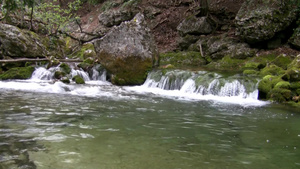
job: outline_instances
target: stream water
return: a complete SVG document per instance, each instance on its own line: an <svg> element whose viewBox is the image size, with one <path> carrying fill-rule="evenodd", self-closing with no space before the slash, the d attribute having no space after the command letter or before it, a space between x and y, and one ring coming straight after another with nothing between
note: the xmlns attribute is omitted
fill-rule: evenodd
<svg viewBox="0 0 300 169"><path fill-rule="evenodd" d="M28 168L51 169L57 168L72 169L97 169L150 169L201 168L205 169L216 168L262 168L266 169L287 168L300 168L300 114L299 110L280 105L257 100L256 80L252 81L239 76L223 76L218 74L206 72L199 72L193 73L181 71L164 72L154 72L150 74L144 85L132 87L118 87L106 82L102 75L85 76L81 70L71 74L82 74L86 81L86 85L66 84L52 81L52 72L41 68L36 71L31 79L19 81L0 81L0 168Z"/></svg>

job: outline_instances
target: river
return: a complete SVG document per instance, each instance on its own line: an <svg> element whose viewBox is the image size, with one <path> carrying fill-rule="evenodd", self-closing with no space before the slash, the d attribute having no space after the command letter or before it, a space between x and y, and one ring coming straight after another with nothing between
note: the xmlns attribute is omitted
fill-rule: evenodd
<svg viewBox="0 0 300 169"><path fill-rule="evenodd" d="M249 80L234 80L240 76L223 77L219 75L202 72L182 76L182 72L175 72L176 76L171 83L174 72L170 72L155 80L156 74L150 74L144 85L131 87L119 87L102 80L89 80L86 85L66 84L56 82L48 78L34 78L27 80L1 81L0 87L0 168L24 168L55 169L59 168L70 169L74 168L83 169L168 169L180 168L184 169L249 168L279 169L290 168L300 168L300 111L283 105L256 100L256 84L250 85L245 84ZM221 82L224 78L233 79L227 82ZM210 76L211 80L198 78L203 77ZM212 87L219 83L222 87ZM198 85L206 81L206 85Z"/></svg>

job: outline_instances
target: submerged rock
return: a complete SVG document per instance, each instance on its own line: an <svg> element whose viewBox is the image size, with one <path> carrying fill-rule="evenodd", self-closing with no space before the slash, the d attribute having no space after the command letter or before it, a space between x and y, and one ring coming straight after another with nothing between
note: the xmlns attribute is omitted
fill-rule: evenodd
<svg viewBox="0 0 300 169"><path fill-rule="evenodd" d="M127 22L123 22L120 26L114 27L102 38L94 42L94 47L100 62L107 70L112 76L112 83L119 85L135 85L142 84L145 80L147 76L147 72L154 66L158 66L158 53L153 39L151 35L150 30L147 26L144 17L141 13L138 13L132 20Z"/></svg>
<svg viewBox="0 0 300 169"><path fill-rule="evenodd" d="M75 81L76 84L85 84L85 82L83 78L81 76L77 75L73 77L72 80Z"/></svg>
<svg viewBox="0 0 300 169"><path fill-rule="evenodd" d="M291 6L288 5L288 3L279 0L267 1L254 0L250 0L244 2L237 15L235 19L236 23L237 29L236 33L243 39L247 42L253 44L271 39L279 32L285 30L296 18L296 14Z"/></svg>

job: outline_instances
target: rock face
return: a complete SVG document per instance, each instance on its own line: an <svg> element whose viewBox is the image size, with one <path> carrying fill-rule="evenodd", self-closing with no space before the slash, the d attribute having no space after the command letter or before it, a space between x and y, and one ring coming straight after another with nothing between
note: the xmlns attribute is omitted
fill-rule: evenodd
<svg viewBox="0 0 300 169"><path fill-rule="evenodd" d="M268 1L253 0L249 0L244 2L237 15L235 19L237 28L236 34L240 36L242 39L251 44L268 40L274 37L277 33L286 29L296 18L296 14L293 9L293 8L283 1L278 0Z"/></svg>
<svg viewBox="0 0 300 169"><path fill-rule="evenodd" d="M3 55L13 57L29 57L27 58L36 57L42 57L47 55L47 51L45 46L42 41L37 34L34 33L26 30L22 30L14 26L5 24L0 24L0 48L2 52Z"/></svg>
<svg viewBox="0 0 300 169"><path fill-rule="evenodd" d="M291 38L289 39L289 43L295 48L299 50L300 50L300 25L296 30Z"/></svg>
<svg viewBox="0 0 300 169"><path fill-rule="evenodd" d="M199 47L201 44L205 56L209 56L214 60L222 59L225 56L230 56L231 58L238 59L244 59L248 57L253 57L257 51L256 49L250 48L248 44L239 42L235 39L228 37L224 34L225 35L213 36L208 36L200 37L200 39L194 44L190 46L190 50L199 51Z"/></svg>
<svg viewBox="0 0 300 169"><path fill-rule="evenodd" d="M208 21L207 17L202 17L198 18L195 16L191 16L185 19L178 25L177 29L182 35L191 34L195 35L208 34L212 32L212 27Z"/></svg>
<svg viewBox="0 0 300 169"><path fill-rule="evenodd" d="M112 26L121 24L122 22L131 20L134 16L134 14L131 10L123 8L119 8L118 10L111 9L111 10L106 11L102 13L98 16L99 22L103 24L104 26L108 27L112 27Z"/></svg>
<svg viewBox="0 0 300 169"><path fill-rule="evenodd" d="M111 79L114 84L121 85L135 85L142 84L145 80L148 72L153 66L158 65L158 53L153 39L151 35L150 30L146 25L144 17L140 12L130 21L121 23L121 25L117 27L113 27L104 37L94 42L94 47L100 62L112 76Z"/></svg>

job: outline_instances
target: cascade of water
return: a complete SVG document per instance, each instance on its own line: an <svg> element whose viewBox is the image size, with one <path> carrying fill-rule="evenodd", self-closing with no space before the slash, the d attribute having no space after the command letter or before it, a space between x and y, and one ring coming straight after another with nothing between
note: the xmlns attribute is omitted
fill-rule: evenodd
<svg viewBox="0 0 300 169"><path fill-rule="evenodd" d="M107 73L105 69L100 72L94 67L93 69L92 67L92 71L91 80L95 80L106 81Z"/></svg>
<svg viewBox="0 0 300 169"><path fill-rule="evenodd" d="M159 80L156 75L162 73L158 71L156 72L151 72L143 86L150 88L157 88L165 90L177 90L181 92L186 93L204 95L212 95L225 97L229 97L236 96L244 98L252 98L257 99L258 93L256 85L249 85L249 83L258 83L253 81L245 80L241 77L227 77L225 78L220 75L207 72L192 73L187 71L171 71L164 74Z"/></svg>
<svg viewBox="0 0 300 169"><path fill-rule="evenodd" d="M56 71L60 68L55 67L48 69L47 69L43 67L40 67L36 69L33 73L31 77L32 80L52 80L54 76L55 71Z"/></svg>
<svg viewBox="0 0 300 169"><path fill-rule="evenodd" d="M79 70L72 69L71 71L72 79L73 77L78 75L84 79L84 81L90 81L90 79L88 73L82 70L83 69Z"/></svg>
<svg viewBox="0 0 300 169"><path fill-rule="evenodd" d="M90 80L99 81L106 81L106 70L104 69L100 71L99 73L98 68L93 67L92 70L91 76L90 78L89 74L81 69L71 69L71 73L70 74L71 78L72 78L77 75L81 76L85 81L92 81ZM58 65L58 67L54 67L47 69L43 67L40 67L36 69L33 73L31 77L31 80L52 80L54 79L54 75L56 71L61 71L61 69Z"/></svg>

